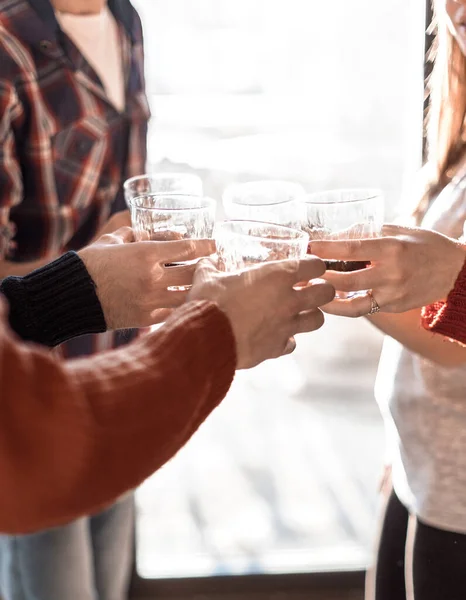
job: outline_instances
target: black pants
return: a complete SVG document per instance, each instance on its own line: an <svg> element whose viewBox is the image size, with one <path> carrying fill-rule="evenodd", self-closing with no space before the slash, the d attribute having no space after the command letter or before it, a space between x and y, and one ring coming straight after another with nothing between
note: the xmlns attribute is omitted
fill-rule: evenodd
<svg viewBox="0 0 466 600"><path fill-rule="evenodd" d="M443 531L424 524L418 520L416 530L413 549L412 572L415 600L466 600L466 535ZM409 515L406 509L392 491L383 521L376 566L376 600L406 600L405 575L405 552Z"/></svg>

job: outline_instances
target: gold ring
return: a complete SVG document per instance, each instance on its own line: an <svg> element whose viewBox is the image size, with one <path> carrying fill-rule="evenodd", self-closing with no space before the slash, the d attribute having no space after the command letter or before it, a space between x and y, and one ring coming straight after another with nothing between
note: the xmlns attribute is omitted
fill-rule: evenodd
<svg viewBox="0 0 466 600"><path fill-rule="evenodd" d="M370 316L378 313L382 310L381 309L374 297L373 294L372 290L368 290L366 294L370 298L371 302L370 312L366 313Z"/></svg>

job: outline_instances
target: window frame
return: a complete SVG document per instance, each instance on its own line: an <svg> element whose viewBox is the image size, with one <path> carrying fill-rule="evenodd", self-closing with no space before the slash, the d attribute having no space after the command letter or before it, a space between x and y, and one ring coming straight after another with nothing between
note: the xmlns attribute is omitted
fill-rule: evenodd
<svg viewBox="0 0 466 600"><path fill-rule="evenodd" d="M364 590L365 572L361 570L324 573L319 572L304 574L289 574L271 575L267 574L228 576L215 576L199 578L144 580L135 573L132 584L130 596L131 600L168 599L176 599L217 600L221 598L225 600L243 599L270 600L271 594L286 594L286 598L306 598L306 600L336 600L344 597L348 600L361 598Z"/></svg>
<svg viewBox="0 0 466 600"><path fill-rule="evenodd" d="M344 571L278 574L274 575L267 574L228 576L213 576L194 578L143 579L137 572L136 557L136 537L134 541L133 570L130 593L130 600L148 600L153 598L159 600L177 598L181 600L238 600L270 600L270 594L286 594L287 598L299 600L334 600L342 598L343 591L347 600L361 599L364 593L365 571ZM432 0L425 0L424 78L427 79L431 72L432 66L428 59L433 44L434 36L430 29L433 17ZM423 157L425 158L426 139L423 131ZM427 93L424 103L424 114L428 110Z"/></svg>

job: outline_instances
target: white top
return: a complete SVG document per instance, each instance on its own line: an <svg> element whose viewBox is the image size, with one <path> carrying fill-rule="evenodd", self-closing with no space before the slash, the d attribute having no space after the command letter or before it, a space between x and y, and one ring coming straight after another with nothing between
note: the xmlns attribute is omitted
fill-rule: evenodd
<svg viewBox="0 0 466 600"><path fill-rule="evenodd" d="M100 78L107 94L109 99L118 111L122 112L125 107L125 91L121 47L118 25L109 8L105 6L101 13L88 15L79 15L57 12L56 16L61 28L71 39Z"/></svg>
<svg viewBox="0 0 466 600"><path fill-rule="evenodd" d="M429 525L442 529L466 534L466 366L451 368L442 367L411 352L391 338L386 338L379 367L375 392L385 421L389 455L393 469L393 484L400 501L412 512ZM462 174L443 190L433 204L423 220L423 227L434 229L455 238L461 237L466 219L466 172Z"/></svg>

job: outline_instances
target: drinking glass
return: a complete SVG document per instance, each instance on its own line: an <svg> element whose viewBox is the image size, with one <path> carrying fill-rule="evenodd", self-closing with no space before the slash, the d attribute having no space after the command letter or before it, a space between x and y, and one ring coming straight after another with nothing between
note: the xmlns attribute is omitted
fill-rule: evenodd
<svg viewBox="0 0 466 600"><path fill-rule="evenodd" d="M136 241L154 240L199 239L212 237L215 218L215 212L216 204L214 200L206 197L190 195L183 195L145 194L132 199L130 203L131 217Z"/></svg>
<svg viewBox="0 0 466 600"><path fill-rule="evenodd" d="M304 209L302 200L305 195L305 189L300 185L292 182L276 180L270 181L257 181L229 186L223 194L223 203L225 212L228 219L267 222L299 229L304 215Z"/></svg>
<svg viewBox="0 0 466 600"><path fill-rule="evenodd" d="M197 175L186 173L159 173L157 174L146 174L128 179L124 184L124 193L126 202L129 208L132 199L147 194L163 194L168 195L173 194L195 196L203 196L203 186L202 181Z"/></svg>
<svg viewBox="0 0 466 600"><path fill-rule="evenodd" d="M275 260L294 259L300 259L306 256L310 236L303 231L269 223L253 221L232 221L216 223L214 230L214 239L216 243L219 269L228 272L240 270L256 264Z"/></svg>
<svg viewBox="0 0 466 600"><path fill-rule="evenodd" d="M384 203L382 193L377 190L353 189L343 189L311 194L306 196L304 203L306 213L303 228L309 235L311 244L315 240L358 239L376 237L380 235L384 220ZM342 271L352 271L367 267L367 263L355 261L348 262L342 261L328 261L327 269Z"/></svg>
<svg viewBox="0 0 466 600"><path fill-rule="evenodd" d="M215 221L215 212L216 204L213 199L198 196L147 194L132 199L130 205L132 224L136 241L165 241L185 239L205 239L212 238L213 229ZM168 291L187 290L192 286L169 286ZM168 263L167 267L174 267L181 263Z"/></svg>
<svg viewBox="0 0 466 600"><path fill-rule="evenodd" d="M302 229L309 234L311 249L313 240L361 239L380 236L384 220L384 201L382 193L378 190L364 189L343 189L316 193L307 195L304 202L306 213ZM371 263L364 261L350 261L328 260L326 264L328 270L347 272L366 268ZM366 293L363 291L347 294L339 292L338 297L343 298Z"/></svg>

